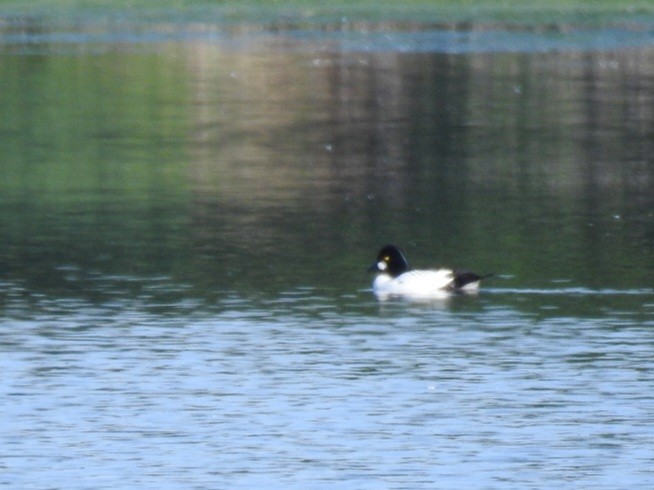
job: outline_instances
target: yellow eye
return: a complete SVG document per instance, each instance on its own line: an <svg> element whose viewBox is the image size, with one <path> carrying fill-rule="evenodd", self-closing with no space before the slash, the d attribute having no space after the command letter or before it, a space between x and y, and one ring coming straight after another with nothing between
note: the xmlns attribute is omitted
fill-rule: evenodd
<svg viewBox="0 0 654 490"><path fill-rule="evenodd" d="M390 258L389 256L385 256L383 260L386 262L387 262L391 259Z"/></svg>

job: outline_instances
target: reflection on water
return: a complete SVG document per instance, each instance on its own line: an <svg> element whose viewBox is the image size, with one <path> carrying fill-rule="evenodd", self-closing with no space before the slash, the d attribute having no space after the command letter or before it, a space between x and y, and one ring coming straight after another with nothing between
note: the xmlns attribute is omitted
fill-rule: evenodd
<svg viewBox="0 0 654 490"><path fill-rule="evenodd" d="M245 55L210 45L177 46L163 54L57 57L3 57L3 104L6 109L3 149L4 268L34 278L42 288L44 274L61 280L60 268L79 267L83 273L165 275L209 288L284 290L298 285L333 285L351 290L361 286L360 268L380 244L393 241L404 246L417 265L451 265L512 275L520 286L539 287L561 278L583 287L637 288L649 285L653 261L652 142L651 76L654 66L651 49L606 53L499 54L487 55L317 53L310 56L276 50Z"/></svg>
<svg viewBox="0 0 654 490"><path fill-rule="evenodd" d="M9 429L0 434L0 483L13 488L119 488L258 487L273 481L286 488L341 488L528 487L650 488L654 476L647 442L652 438L654 221L653 206L654 51L648 42L609 51L590 44L548 52L538 49L446 50L417 48L428 33L416 35L381 25L351 33L264 30L276 43L234 45L206 35L132 41L119 31L120 40L71 38L21 38L5 26L0 37L0 275L1 348L5 383L0 388L0 416ZM433 302L377 301L369 290L372 278L364 272L381 244L398 242L416 267L446 265L496 273L479 295ZM351 46L380 36L394 48ZM472 25L465 36L483 38Z"/></svg>

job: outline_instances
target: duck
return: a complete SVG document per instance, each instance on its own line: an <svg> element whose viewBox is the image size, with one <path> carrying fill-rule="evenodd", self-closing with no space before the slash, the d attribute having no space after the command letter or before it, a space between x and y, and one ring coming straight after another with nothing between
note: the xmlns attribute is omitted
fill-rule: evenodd
<svg viewBox="0 0 654 490"><path fill-rule="evenodd" d="M410 269L407 259L397 246L391 244L383 246L378 254L375 262L367 271L377 273L373 283L373 292L379 297L396 297L444 298L457 293L476 293L479 289L480 281L486 277L469 271L443 268L424 270L416 270Z"/></svg>

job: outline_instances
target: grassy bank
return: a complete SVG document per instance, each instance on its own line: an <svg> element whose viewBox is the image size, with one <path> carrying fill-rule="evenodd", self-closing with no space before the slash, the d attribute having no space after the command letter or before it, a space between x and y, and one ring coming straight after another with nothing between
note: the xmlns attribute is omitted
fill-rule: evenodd
<svg viewBox="0 0 654 490"><path fill-rule="evenodd" d="M546 2L535 0L385 0L381 2L372 0L333 0L327 4L316 0L162 0L155 2L148 0L33 0L29 2L10 0L0 0L0 17L15 15L36 15L59 20L89 15L96 16L109 16L129 14L137 17L154 18L180 16L189 20L202 19L209 11L225 22L291 20L301 20L305 22L332 22L339 19L376 21L391 20L450 22L483 22L609 24L626 22L651 25L654 21L654 3L650 0L554 0Z"/></svg>

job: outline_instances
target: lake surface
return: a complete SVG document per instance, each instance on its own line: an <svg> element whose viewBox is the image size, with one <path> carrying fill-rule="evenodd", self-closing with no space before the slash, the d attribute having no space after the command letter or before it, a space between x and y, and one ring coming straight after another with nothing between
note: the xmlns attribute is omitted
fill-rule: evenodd
<svg viewBox="0 0 654 490"><path fill-rule="evenodd" d="M645 15L632 22L522 26L511 24L442 24L419 21L274 20L228 23L210 9L202 15L168 11L134 21L128 13L93 14L71 19L3 15L0 25L0 364L0 487L27 489L180 488L414 489L421 488L653 488L654 467L654 21ZM398 243L415 267L448 265L493 274L478 295L428 302L374 299L367 269L385 243Z"/></svg>

